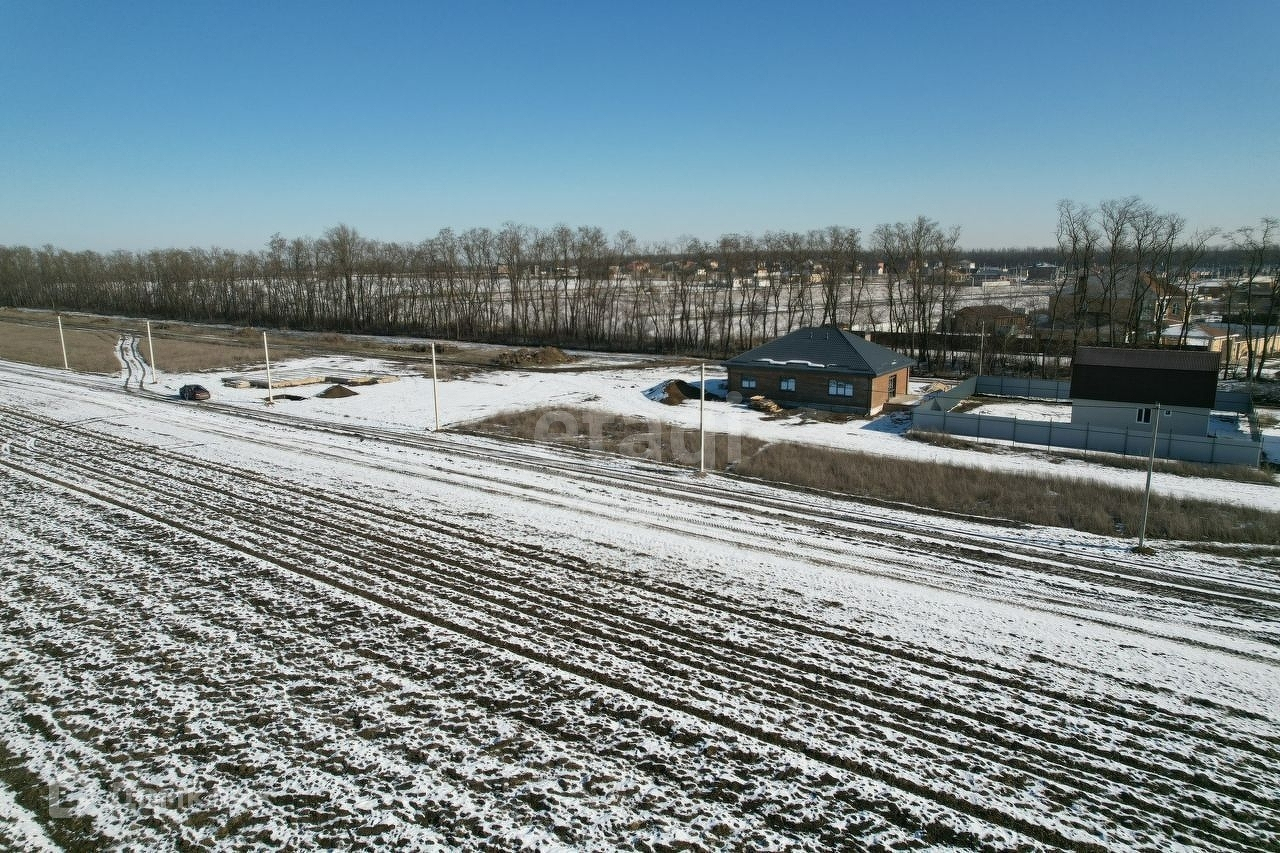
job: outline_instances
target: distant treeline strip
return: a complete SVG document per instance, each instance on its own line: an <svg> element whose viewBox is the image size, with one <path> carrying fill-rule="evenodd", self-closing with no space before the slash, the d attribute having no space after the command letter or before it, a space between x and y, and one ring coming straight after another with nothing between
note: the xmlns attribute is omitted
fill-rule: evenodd
<svg viewBox="0 0 1280 853"><path fill-rule="evenodd" d="M273 236L259 252L196 248L102 253L0 245L0 305L304 330L434 337L491 342L725 357L801 326L831 323L890 330L896 343L922 361L946 361L952 354L950 336L938 334L938 318L950 316L958 290L959 228L945 228L923 216L911 222L877 226L864 246L860 230L837 225L808 232L769 232L761 237L726 235L714 243L694 239L681 246L640 247L627 231L608 237L600 228L559 226L545 230L509 222L500 229L445 230L416 244L368 240L346 224L332 227L319 238ZM986 250L978 262L1017 266L1059 258L1062 248Z"/></svg>
<svg viewBox="0 0 1280 853"><path fill-rule="evenodd" d="M101 253L15 246L0 247L0 305L307 330L422 336L507 343L637 351L725 354L807 324L873 322L860 269L863 253L857 229L834 227L805 234L770 234L761 239L732 236L713 244L693 240L681 248L642 252L626 231L609 238L600 228L559 226L548 231L509 223L501 229L475 228L458 233L448 228L420 243L383 242L364 238L347 225L336 226L317 239L272 237L264 250L245 252L203 248ZM773 271L772 287L758 287L760 270Z"/></svg>

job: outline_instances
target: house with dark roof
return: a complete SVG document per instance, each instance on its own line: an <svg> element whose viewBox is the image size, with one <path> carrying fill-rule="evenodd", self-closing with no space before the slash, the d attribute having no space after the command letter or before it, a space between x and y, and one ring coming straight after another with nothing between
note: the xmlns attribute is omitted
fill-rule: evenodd
<svg viewBox="0 0 1280 853"><path fill-rule="evenodd" d="M1220 352L1100 347L1079 347L1073 360L1070 391L1073 424L1151 432L1156 418L1156 408L1160 408L1159 419L1160 433L1202 436L1208 435L1210 415L1215 405Z"/></svg>
<svg viewBox="0 0 1280 853"><path fill-rule="evenodd" d="M728 374L728 391L746 397L763 396L785 407L804 407L876 415L890 398L907 393L909 370L916 362L908 357L835 325L802 328L723 362Z"/></svg>

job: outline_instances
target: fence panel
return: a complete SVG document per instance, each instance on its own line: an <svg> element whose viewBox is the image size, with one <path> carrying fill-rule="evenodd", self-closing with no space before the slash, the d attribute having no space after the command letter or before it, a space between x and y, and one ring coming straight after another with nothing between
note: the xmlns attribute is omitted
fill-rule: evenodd
<svg viewBox="0 0 1280 853"><path fill-rule="evenodd" d="M1150 454L1151 432L1098 427L1061 421L1039 421L965 413L919 410L913 414L913 429L935 431L963 437L1010 441L1049 448L1084 450L1142 457ZM1244 438L1216 436L1203 437L1161 433L1157 442L1157 458L1213 464L1259 465L1261 446Z"/></svg>

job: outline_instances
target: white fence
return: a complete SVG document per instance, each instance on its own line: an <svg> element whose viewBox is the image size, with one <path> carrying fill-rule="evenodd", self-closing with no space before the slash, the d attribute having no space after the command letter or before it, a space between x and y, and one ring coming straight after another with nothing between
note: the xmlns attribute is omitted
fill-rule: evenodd
<svg viewBox="0 0 1280 853"><path fill-rule="evenodd" d="M1034 396L1040 399L1067 399L1058 395L1061 387L1069 384L1028 380L1009 377L976 377L943 394L939 394L917 407L913 414L913 429L946 433L958 436L1043 446L1047 449L1073 449L1141 456L1150 454L1152 440L1150 431L1119 429L1036 419L1024 419L967 413L953 413L949 410L974 393L1008 396ZM1261 458L1261 444L1244 436L1225 435L1203 436L1169 434L1161 432L1156 442L1156 455L1160 458L1200 463L1258 466ZM1240 411L1243 404L1252 422L1252 411L1246 396L1244 400L1220 399L1224 410ZM1031 395L1013 390L1027 388L1035 389ZM1057 384L1058 390L1046 387Z"/></svg>

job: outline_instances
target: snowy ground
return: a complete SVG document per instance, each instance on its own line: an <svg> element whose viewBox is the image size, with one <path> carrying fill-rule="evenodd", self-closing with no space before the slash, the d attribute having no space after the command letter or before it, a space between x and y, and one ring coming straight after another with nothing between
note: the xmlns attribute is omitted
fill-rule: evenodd
<svg viewBox="0 0 1280 853"><path fill-rule="evenodd" d="M651 419L656 423L696 429L700 419L696 399L672 407L648 399L643 392L673 378L698 383L698 369L666 365L649 368L602 369L596 362L593 370L477 372L466 378L439 383L439 407L441 428L466 424L505 411L559 406ZM937 447L903 438L911 419L902 414L832 423L802 417L768 418L740 404L708 402L705 411L707 431L750 436L769 441L790 441L848 449L883 456L944 462L991 470L1044 472L1056 476L1077 476L1142 487L1146 474L1073 460L1051 462L1038 450L1005 449L992 453ZM357 397L329 400L316 397L328 384L281 389L283 393L306 396L304 400L277 403L279 410L333 422L405 430L429 430L436 424L431 381L421 365L406 366L392 361L343 357L299 359L272 369L274 375L335 374L398 375L401 381L385 385L357 388ZM1158 474L1152 487L1162 493L1280 510L1280 488L1215 479L1191 478ZM260 408L267 397L265 390L224 388L221 379L234 375L265 379L262 370L246 374L159 374L159 382L145 388L169 395L188 382L204 383L220 404ZM1069 408L1051 404L1011 402L984 405L982 413L1070 420ZM708 367L707 381L723 383L723 369ZM1280 426L1268 429L1267 441L1280 446Z"/></svg>
<svg viewBox="0 0 1280 853"><path fill-rule="evenodd" d="M264 391L223 389L216 377L160 377L153 393L123 390L123 382L0 365L0 849L214 849L633 850L1030 849L1274 849L1280 838L1280 588L1273 571L1165 546L1141 561L1120 541L1061 530L942 521L617 458L603 459L424 430L432 421L430 383L420 378L358 389L358 397L263 404ZM671 375L660 371L486 375L441 385L441 412L448 424L543 398L696 422L696 406L650 404L640 392ZM713 408L721 426L817 436L830 443L934 454L872 425L785 424L722 405ZM177 402L176 387L194 378L211 388L215 405Z"/></svg>

